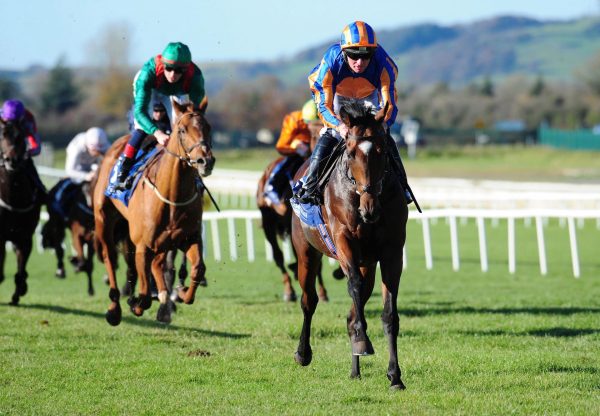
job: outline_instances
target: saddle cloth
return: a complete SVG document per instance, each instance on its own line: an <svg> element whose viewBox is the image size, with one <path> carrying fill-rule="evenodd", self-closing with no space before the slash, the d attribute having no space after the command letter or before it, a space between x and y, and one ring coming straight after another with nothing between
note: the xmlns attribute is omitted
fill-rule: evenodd
<svg viewBox="0 0 600 416"><path fill-rule="evenodd" d="M121 162L121 160L117 160L111 171L108 184L104 194L111 198L119 200L127 206L132 195L138 183L144 168L146 164L152 157L158 153L159 149L155 147L149 150L141 148L136 154L134 164L130 170L127 181L132 183L132 185L126 189L116 189L115 186Z"/></svg>
<svg viewBox="0 0 600 416"><path fill-rule="evenodd" d="M316 228L318 230L322 240L327 247L330 253L330 256L337 259L337 252L332 239L327 230L321 211L320 205L314 205L309 203L305 204L299 202L293 198L289 200L295 214L305 225ZM301 187L306 177L303 177L294 185L293 190L295 194Z"/></svg>

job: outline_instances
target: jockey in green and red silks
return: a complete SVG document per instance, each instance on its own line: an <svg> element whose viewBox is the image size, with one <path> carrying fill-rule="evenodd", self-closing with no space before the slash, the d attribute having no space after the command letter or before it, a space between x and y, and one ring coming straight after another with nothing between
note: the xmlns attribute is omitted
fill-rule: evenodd
<svg viewBox="0 0 600 416"><path fill-rule="evenodd" d="M153 134L161 145L166 145L169 136L166 132L159 129L152 117L153 106L157 103L163 103L172 124L174 120L171 98L182 104L192 102L197 109L205 98L204 78L201 71L192 61L190 50L186 44L175 42L167 45L162 53L149 59L135 77L133 83L133 93L134 97L133 114L134 129L121 157L120 169L118 173L116 187L124 188L126 179L136 154L142 142L147 135Z"/></svg>

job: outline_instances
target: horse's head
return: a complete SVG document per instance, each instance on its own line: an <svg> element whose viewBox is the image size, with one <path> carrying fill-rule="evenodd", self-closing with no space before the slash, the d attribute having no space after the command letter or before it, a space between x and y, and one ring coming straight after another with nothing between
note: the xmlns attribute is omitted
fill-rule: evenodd
<svg viewBox="0 0 600 416"><path fill-rule="evenodd" d="M15 170L20 166L27 156L27 149L24 135L19 126L18 123L10 121L9 122L5 121L0 118L0 165L4 166L7 170Z"/></svg>
<svg viewBox="0 0 600 416"><path fill-rule="evenodd" d="M378 220L381 206L379 202L379 197L383 188L383 181L387 164L386 141L386 134L383 121L387 106L375 114L361 103L353 102L343 106L340 111L341 120L350 128L346 141L346 148L348 171L348 176L360 198L359 211L361 218L365 223L371 223Z"/></svg>
<svg viewBox="0 0 600 416"><path fill-rule="evenodd" d="M212 172L215 161L211 148L212 144L211 132L211 128L204 116L204 112L206 108L206 100L204 100L200 108L195 111L192 103L181 105L173 101L173 105L176 117L169 146L173 146L173 150L189 165L197 169L200 176L209 176Z"/></svg>

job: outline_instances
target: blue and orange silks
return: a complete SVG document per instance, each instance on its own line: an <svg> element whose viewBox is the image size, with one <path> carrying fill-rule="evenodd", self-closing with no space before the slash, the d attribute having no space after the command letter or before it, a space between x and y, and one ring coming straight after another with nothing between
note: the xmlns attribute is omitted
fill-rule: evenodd
<svg viewBox="0 0 600 416"><path fill-rule="evenodd" d="M341 123L335 116L334 101L336 96L354 99L368 99L373 96L380 109L386 102L390 104L385 117L386 125L391 126L394 122L398 111L396 103L397 95L395 85L398 70L396 65L381 46L377 47L371 61L363 73L359 74L353 72L346 63L340 44L335 44L328 49L320 63L312 70L308 78L310 87L321 118L327 127L335 127Z"/></svg>

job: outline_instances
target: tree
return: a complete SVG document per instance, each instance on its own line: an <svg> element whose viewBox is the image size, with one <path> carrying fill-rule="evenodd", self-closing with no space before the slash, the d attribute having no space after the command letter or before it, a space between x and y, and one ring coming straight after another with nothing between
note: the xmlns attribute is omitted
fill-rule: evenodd
<svg viewBox="0 0 600 416"><path fill-rule="evenodd" d="M600 53L597 53L587 62L580 68L576 71L576 75L594 94L600 95Z"/></svg>
<svg viewBox="0 0 600 416"><path fill-rule="evenodd" d="M73 73L69 68L65 66L64 58L62 56L55 66L50 70L48 78L41 92L41 110L58 114L63 114L70 109L78 106L81 100L81 94L79 89L75 83Z"/></svg>
<svg viewBox="0 0 600 416"><path fill-rule="evenodd" d="M0 100L2 101L13 98L19 95L20 90L18 86L14 81L7 79L0 79Z"/></svg>

